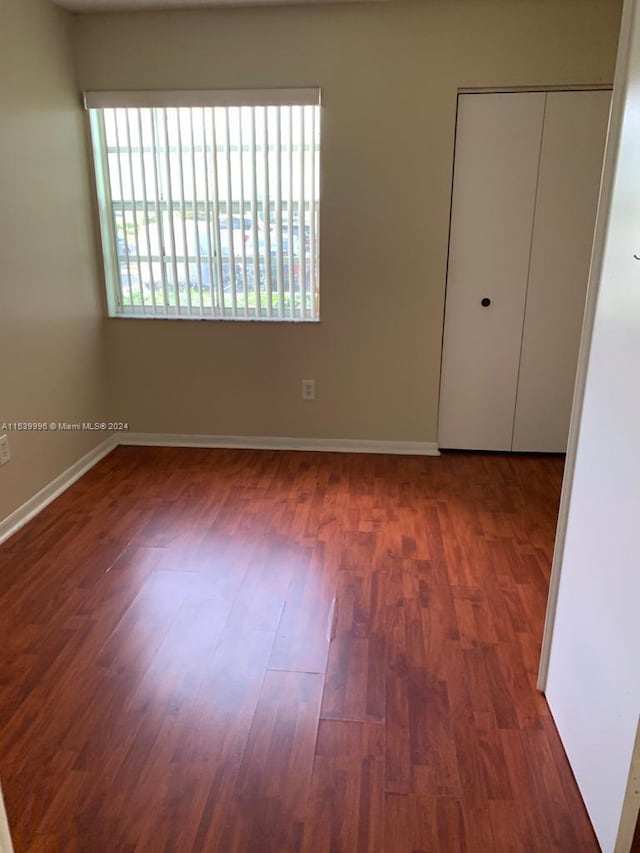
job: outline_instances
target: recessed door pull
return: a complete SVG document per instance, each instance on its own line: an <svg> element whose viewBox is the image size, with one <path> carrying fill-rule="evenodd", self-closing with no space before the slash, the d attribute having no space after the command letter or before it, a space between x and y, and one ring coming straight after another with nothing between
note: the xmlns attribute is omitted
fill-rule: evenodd
<svg viewBox="0 0 640 853"><path fill-rule="evenodd" d="M491 303L491 299L487 297L483 297L481 301L481 305L484 307L488 307Z"/></svg>
<svg viewBox="0 0 640 853"><path fill-rule="evenodd" d="M639 256L636 254L635 253L633 257L637 260L640 261L640 256Z"/></svg>

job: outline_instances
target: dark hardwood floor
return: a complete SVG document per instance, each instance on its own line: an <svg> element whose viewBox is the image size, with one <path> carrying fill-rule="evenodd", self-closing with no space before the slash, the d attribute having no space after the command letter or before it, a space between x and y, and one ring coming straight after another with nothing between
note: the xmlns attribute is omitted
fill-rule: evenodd
<svg viewBox="0 0 640 853"><path fill-rule="evenodd" d="M588 853L598 848L545 702L535 684L562 470L560 458L465 454L429 458L258 451L225 451L120 447L0 548L0 771L17 853L113 853L119 851L219 853L494 853Z"/></svg>

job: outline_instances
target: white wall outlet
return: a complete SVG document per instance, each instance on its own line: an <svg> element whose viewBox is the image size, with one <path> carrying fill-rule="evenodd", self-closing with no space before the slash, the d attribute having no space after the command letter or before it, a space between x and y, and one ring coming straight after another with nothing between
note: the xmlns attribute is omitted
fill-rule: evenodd
<svg viewBox="0 0 640 853"><path fill-rule="evenodd" d="M306 401L310 401L315 400L315 379L302 379L302 399Z"/></svg>
<svg viewBox="0 0 640 853"><path fill-rule="evenodd" d="M0 438L0 465L3 465L9 462L11 457L10 452L9 444L7 435L2 435Z"/></svg>

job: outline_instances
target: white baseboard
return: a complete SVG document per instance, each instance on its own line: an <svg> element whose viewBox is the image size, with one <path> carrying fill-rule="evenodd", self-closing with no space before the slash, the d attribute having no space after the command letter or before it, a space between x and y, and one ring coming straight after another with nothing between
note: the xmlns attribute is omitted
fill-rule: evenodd
<svg viewBox="0 0 640 853"><path fill-rule="evenodd" d="M148 433L123 433L118 436L118 443L126 445L180 447L254 449L263 450L268 449L283 450L337 452L433 456L440 455L436 442L362 440L255 436L228 436Z"/></svg>
<svg viewBox="0 0 640 853"><path fill-rule="evenodd" d="M0 522L0 544L10 537L87 472L91 468L117 446L118 442L116 436L111 436L73 464L21 506Z"/></svg>
<svg viewBox="0 0 640 853"><path fill-rule="evenodd" d="M0 522L0 544L14 534L118 445L208 448L264 449L406 455L440 456L437 444L432 442L391 441L245 436L224 436L148 433L122 433L108 438L80 459L7 517Z"/></svg>

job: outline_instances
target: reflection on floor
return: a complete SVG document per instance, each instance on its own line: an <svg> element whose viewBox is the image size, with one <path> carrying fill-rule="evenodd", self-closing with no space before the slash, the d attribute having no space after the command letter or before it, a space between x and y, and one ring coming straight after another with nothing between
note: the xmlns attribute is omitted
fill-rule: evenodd
<svg viewBox="0 0 640 853"><path fill-rule="evenodd" d="M121 448L117 449L0 549L1 729L0 773L17 851L286 853L290 851L345 853L597 851L596 842L546 706L535 683L562 469L560 458L450 453L437 458L257 451Z"/></svg>

